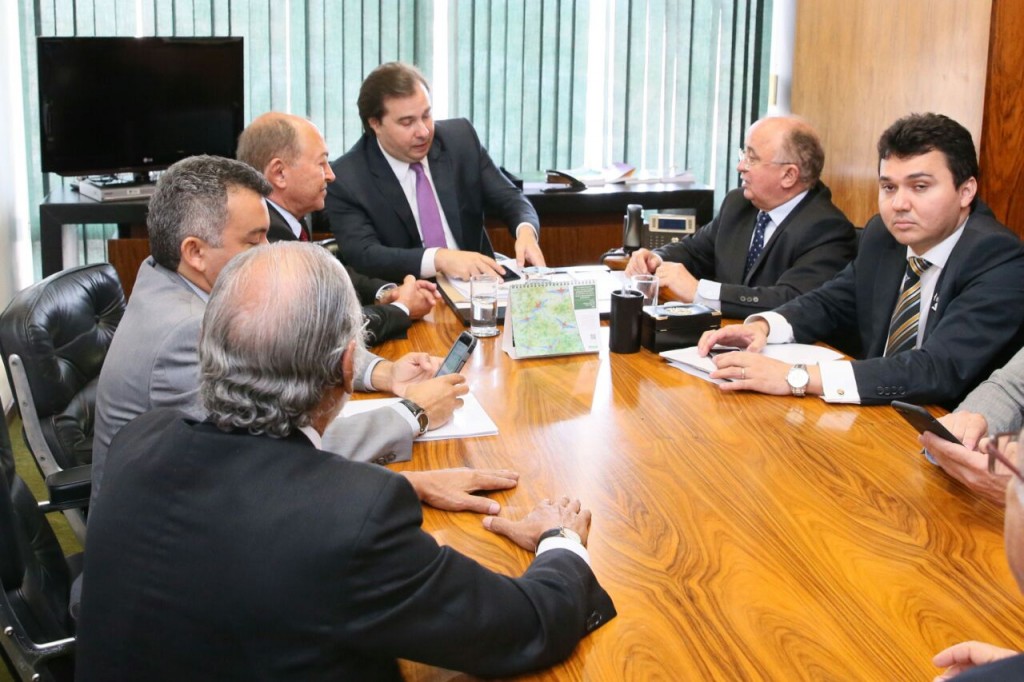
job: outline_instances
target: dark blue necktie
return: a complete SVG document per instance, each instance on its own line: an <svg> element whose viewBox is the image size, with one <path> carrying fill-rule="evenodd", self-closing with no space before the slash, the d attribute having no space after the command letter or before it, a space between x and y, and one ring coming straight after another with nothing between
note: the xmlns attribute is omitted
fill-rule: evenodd
<svg viewBox="0 0 1024 682"><path fill-rule="evenodd" d="M761 211L757 216L753 238L747 255L743 277L746 278L752 267L762 253L764 246L765 231L771 219L768 213Z"/></svg>

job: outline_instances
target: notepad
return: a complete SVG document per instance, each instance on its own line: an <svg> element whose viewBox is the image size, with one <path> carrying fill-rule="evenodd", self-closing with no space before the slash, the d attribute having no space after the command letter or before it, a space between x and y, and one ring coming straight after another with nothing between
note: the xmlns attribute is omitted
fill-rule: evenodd
<svg viewBox="0 0 1024 682"><path fill-rule="evenodd" d="M769 344L761 351L762 355L791 364L811 364L842 359L844 355L831 349L815 345L792 343L785 344ZM706 376L717 368L711 356L701 357L698 353L696 345L685 348L661 352L660 356L670 361L670 363L686 372L686 367L693 368ZM712 352L727 350L717 346Z"/></svg>
<svg viewBox="0 0 1024 682"><path fill-rule="evenodd" d="M530 281L510 285L501 348L514 359L599 352L600 344L600 317L598 311L598 289L595 281L554 282L548 281Z"/></svg>

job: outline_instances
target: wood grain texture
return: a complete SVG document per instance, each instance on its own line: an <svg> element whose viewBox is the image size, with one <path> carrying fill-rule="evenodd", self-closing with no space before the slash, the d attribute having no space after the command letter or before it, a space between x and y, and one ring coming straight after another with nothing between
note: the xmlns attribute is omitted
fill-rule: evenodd
<svg viewBox="0 0 1024 682"><path fill-rule="evenodd" d="M1019 189L1024 185L1024 67L1024 4L1016 0L993 0L988 75L985 94L984 119L980 156L980 193L1002 222L1024 237L1024 200Z"/></svg>
<svg viewBox="0 0 1024 682"><path fill-rule="evenodd" d="M863 226L877 211L877 139L894 120L910 113L932 111L949 115L970 130L977 145L981 138L991 10L991 0L928 0L921 2L893 2L889 0L804 0L798 2L793 71L792 111L809 119L821 133L826 154L823 178L832 190L834 201L856 225ZM1013 64L1019 79L1020 61Z"/></svg>
<svg viewBox="0 0 1024 682"><path fill-rule="evenodd" d="M494 495L506 517L520 518L540 499L566 494L580 497L595 515L589 544L594 570L616 603L620 616L584 640L567 662L520 680L593 680L772 679L777 680L932 679L931 655L951 644L969 638L1020 647L1024 642L1022 603L1003 556L1000 511L952 481L920 455L916 435L890 408L829 405L817 399L722 394L711 384L673 369L645 350L633 355L595 355L513 361L500 351L500 338L482 340L464 371L475 394L499 427L499 436L415 445L411 469L461 466L513 468L521 473L519 488ZM480 516L425 510L425 526L438 539L496 570L519 575L532 556L482 529ZM392 359L414 349L442 355L463 327L443 305L410 330L410 339L386 343L381 352ZM470 680L465 675L405 662L402 669L409 681Z"/></svg>

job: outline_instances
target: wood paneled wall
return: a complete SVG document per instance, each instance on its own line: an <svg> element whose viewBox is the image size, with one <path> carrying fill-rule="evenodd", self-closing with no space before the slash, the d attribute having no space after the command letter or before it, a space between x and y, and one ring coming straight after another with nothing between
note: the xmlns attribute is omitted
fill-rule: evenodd
<svg viewBox="0 0 1024 682"><path fill-rule="evenodd" d="M1024 198L1020 195L1024 187L1024 3L1019 0L993 0L988 75L984 102L985 110L982 135L980 165L981 169L980 194L1003 223L1024 237Z"/></svg>
<svg viewBox="0 0 1024 682"><path fill-rule="evenodd" d="M809 119L821 132L826 153L824 180L832 189L836 203L855 224L862 225L877 212L877 140L882 131L897 118L912 112L938 111L959 121L971 131L977 144L981 139L992 0L927 0L919 3L888 0L798 0L794 54L792 111ZM1015 49L1019 51L1024 30L1018 25ZM1024 133L1017 124L1016 140ZM1017 60L1016 84L1021 77ZM1013 11L1020 14L1024 9L1018 6Z"/></svg>

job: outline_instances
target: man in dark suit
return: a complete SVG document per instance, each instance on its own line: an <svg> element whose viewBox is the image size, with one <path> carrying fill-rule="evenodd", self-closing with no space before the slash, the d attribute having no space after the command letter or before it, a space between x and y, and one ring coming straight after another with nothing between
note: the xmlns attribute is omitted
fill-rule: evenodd
<svg viewBox="0 0 1024 682"><path fill-rule="evenodd" d="M509 676L552 665L568 656L581 638L615 615L614 606L591 572L586 546L591 514L576 500L545 501L519 522L495 517L484 525L538 554L521 578L496 574L425 534L416 494L405 479L383 468L347 461L319 448L322 432L340 411L352 389L354 354L361 325L358 303L342 266L321 248L282 242L246 252L226 266L207 305L199 348L206 422L196 422L173 410L155 410L125 427L111 446L107 476L108 500L91 515L78 634L76 680L399 680L398 657L486 676Z"/></svg>
<svg viewBox="0 0 1024 682"><path fill-rule="evenodd" d="M235 157L261 171L271 185L271 193L266 199L270 222L267 238L271 242L286 240L310 241L315 230L315 217L322 215L326 187L335 177L329 165L327 145L316 126L301 117L270 111L255 119L240 135ZM365 331L368 345L375 345L391 338L403 336L413 320L423 318L439 299L435 284L407 276L401 287L385 280L367 277L350 267L346 268L363 308L363 314L367 321Z"/></svg>
<svg viewBox="0 0 1024 682"><path fill-rule="evenodd" d="M652 251L642 249L634 253L626 269L626 275L654 273L659 277L660 283L682 301L702 303L723 312L726 317L740 318L776 307L819 286L840 271L856 254L856 239L852 225L831 200L831 191L819 180L825 157L818 135L808 123L792 116L763 119L750 127L737 169L743 185L726 196L717 217L690 238Z"/></svg>
<svg viewBox="0 0 1024 682"><path fill-rule="evenodd" d="M429 86L417 68L393 61L377 67L362 83L357 104L365 132L358 142L331 166L338 179L329 185L325 208L345 259L359 271L397 282L410 273L429 278L440 272L467 280L472 274L503 273L504 269L495 262L491 245L483 224L484 212L507 223L514 237L517 264L545 265L539 243L539 218L530 203L493 163L469 122L463 119L433 122Z"/></svg>
<svg viewBox="0 0 1024 682"><path fill-rule="evenodd" d="M937 114L911 115L895 122L879 139L879 214L867 224L856 259L831 281L771 312L749 317L745 323L705 334L698 346L705 355L716 343L747 348L749 352L718 354L713 377L733 380L721 386L723 390L753 390L772 394L819 395L832 402L887 403L895 399L953 405L1021 347L1024 316L1024 249L1018 237L997 222L987 207L977 198L977 155L969 132L955 121ZM855 340L864 351L861 359L808 366L786 364L758 353L766 343L811 342L827 337Z"/></svg>

